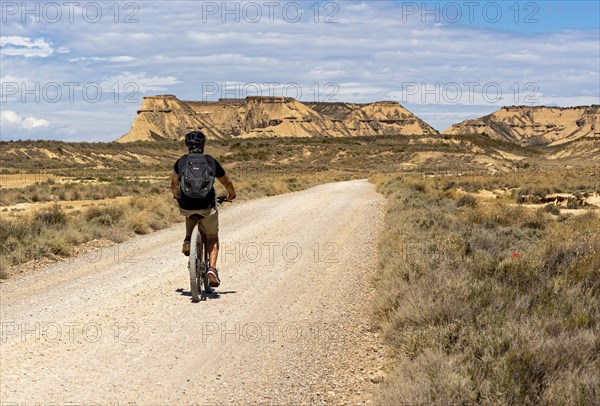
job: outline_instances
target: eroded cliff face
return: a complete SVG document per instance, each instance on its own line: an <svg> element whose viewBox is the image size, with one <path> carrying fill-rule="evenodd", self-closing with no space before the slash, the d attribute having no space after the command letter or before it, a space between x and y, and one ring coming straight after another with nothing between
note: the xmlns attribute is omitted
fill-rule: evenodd
<svg viewBox="0 0 600 406"><path fill-rule="evenodd" d="M437 135L437 131L396 102L378 102L370 104L335 103L302 103L291 98L277 97L248 97L244 99L222 99L216 102L182 101L171 95L145 97L130 131L117 141L122 142L159 139L182 139L188 130L202 127L210 138L239 137L310 137L332 136L334 137L407 134L414 135Z"/></svg>
<svg viewBox="0 0 600 406"><path fill-rule="evenodd" d="M563 108L557 107L541 107L519 106L505 107L489 115L476 119L467 120L453 125L441 133L455 135L466 134L485 134L491 138L513 142L527 146L543 145L550 146L557 146L586 138L595 138L600 137L600 105Z"/></svg>
<svg viewBox="0 0 600 406"><path fill-rule="evenodd" d="M154 96L144 97L141 108L137 113L131 128L129 132L116 141L121 142L146 141L152 140L167 139L176 140L183 139L186 133L193 129L202 128L206 129L207 135L212 138L223 138L223 135L216 129L211 126L202 115L197 114L186 104L182 102L173 95L164 95L162 96Z"/></svg>
<svg viewBox="0 0 600 406"><path fill-rule="evenodd" d="M363 106L350 112L345 121L349 127L353 122L355 131L360 132L366 132L372 129L382 135L389 135L393 134L410 135L414 134L421 135L429 135L438 134L437 131L396 102L379 102Z"/></svg>

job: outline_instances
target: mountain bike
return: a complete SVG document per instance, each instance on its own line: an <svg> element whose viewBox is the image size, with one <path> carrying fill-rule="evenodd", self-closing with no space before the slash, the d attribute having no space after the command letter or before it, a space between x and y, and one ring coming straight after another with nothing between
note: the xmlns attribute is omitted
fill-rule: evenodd
<svg viewBox="0 0 600 406"><path fill-rule="evenodd" d="M214 288L210 286L207 274L209 267L209 254L207 247L207 237L201 228L200 223L198 223L198 226L192 235L190 245L190 251L188 267L189 271L191 288L192 302L200 302L203 285L205 294L210 294L214 292ZM227 196L218 196L216 200L219 205L227 200ZM195 214L189 217L198 220L203 217L199 215Z"/></svg>

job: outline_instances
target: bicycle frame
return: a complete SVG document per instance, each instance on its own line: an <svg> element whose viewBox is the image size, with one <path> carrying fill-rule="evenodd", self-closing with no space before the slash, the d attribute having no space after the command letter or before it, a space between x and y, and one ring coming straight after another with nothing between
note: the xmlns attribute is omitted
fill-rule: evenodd
<svg viewBox="0 0 600 406"><path fill-rule="evenodd" d="M214 292L214 290L209 283L207 274L210 262L210 253L207 248L207 237L201 228L200 222L192 236L190 244L190 254L188 266L190 277L191 292L192 298L192 302L198 302L201 300L202 292L202 286L204 286L204 292L209 294ZM216 203L222 203L226 199L223 197L219 197Z"/></svg>
<svg viewBox="0 0 600 406"><path fill-rule="evenodd" d="M207 275L209 264L209 254L207 247L207 238L205 233L201 229L197 229L193 234L190 246L190 255L188 267L190 276L190 280L192 299L193 302L197 302L201 300L202 292L202 286L204 286L204 293L211 293L215 291L209 284Z"/></svg>
<svg viewBox="0 0 600 406"><path fill-rule="evenodd" d="M208 253L207 236L202 230L198 230L199 236L199 242L200 246L198 252L202 252L202 259L200 267L201 276L204 277L209 268L210 258L210 251Z"/></svg>

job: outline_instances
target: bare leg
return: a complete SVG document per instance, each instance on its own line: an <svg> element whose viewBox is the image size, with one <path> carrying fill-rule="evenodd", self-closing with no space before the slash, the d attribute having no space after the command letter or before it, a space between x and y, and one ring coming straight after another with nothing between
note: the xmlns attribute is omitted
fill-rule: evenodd
<svg viewBox="0 0 600 406"><path fill-rule="evenodd" d="M219 248L219 240L218 235L207 235L207 246L209 253L209 265L216 268L218 254Z"/></svg>
<svg viewBox="0 0 600 406"><path fill-rule="evenodd" d="M186 239L190 239L194 229L197 223L197 220L192 219L188 217L186 217L185 225L186 227Z"/></svg>

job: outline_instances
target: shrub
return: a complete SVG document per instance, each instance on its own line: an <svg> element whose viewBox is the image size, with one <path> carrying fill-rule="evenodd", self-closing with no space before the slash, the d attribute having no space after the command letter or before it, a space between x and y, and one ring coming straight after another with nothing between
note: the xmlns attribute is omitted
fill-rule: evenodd
<svg viewBox="0 0 600 406"><path fill-rule="evenodd" d="M4 255L0 255L0 279L6 279L9 277L8 272L8 270L10 266L10 264L7 259Z"/></svg>
<svg viewBox="0 0 600 406"><path fill-rule="evenodd" d="M63 225L67 223L67 216L63 209L58 204L54 204L48 208L41 209L34 213L33 218L33 222L39 222L45 225Z"/></svg>
<svg viewBox="0 0 600 406"><path fill-rule="evenodd" d="M104 226L113 226L119 223L123 217L125 210L124 206L117 204L113 204L106 206L93 206L87 209L85 213L85 219L91 222Z"/></svg>
<svg viewBox="0 0 600 406"><path fill-rule="evenodd" d="M67 236L62 233L56 233L53 237L46 240L45 243L45 251L53 255L62 256L70 256L72 244L68 240Z"/></svg>
<svg viewBox="0 0 600 406"><path fill-rule="evenodd" d="M126 220L127 227L137 234L147 234L151 231L151 227L149 223L150 212L144 211L135 212L128 216Z"/></svg>
<svg viewBox="0 0 600 406"><path fill-rule="evenodd" d="M425 184L421 183L412 183L410 186L411 189L418 192L423 193L426 191L426 187Z"/></svg>
<svg viewBox="0 0 600 406"><path fill-rule="evenodd" d="M456 206L459 207L467 206L472 208L477 206L477 200L474 196L470 195L463 195L456 201Z"/></svg>
<svg viewBox="0 0 600 406"><path fill-rule="evenodd" d="M542 229L546 227L547 221L545 214L545 209L541 208L534 211L526 211L522 212L522 217L516 219L518 223L525 227L533 229Z"/></svg>
<svg viewBox="0 0 600 406"><path fill-rule="evenodd" d="M548 205L544 206L544 211L551 214L556 215L560 215L561 212L559 207L553 204L546 204Z"/></svg>

